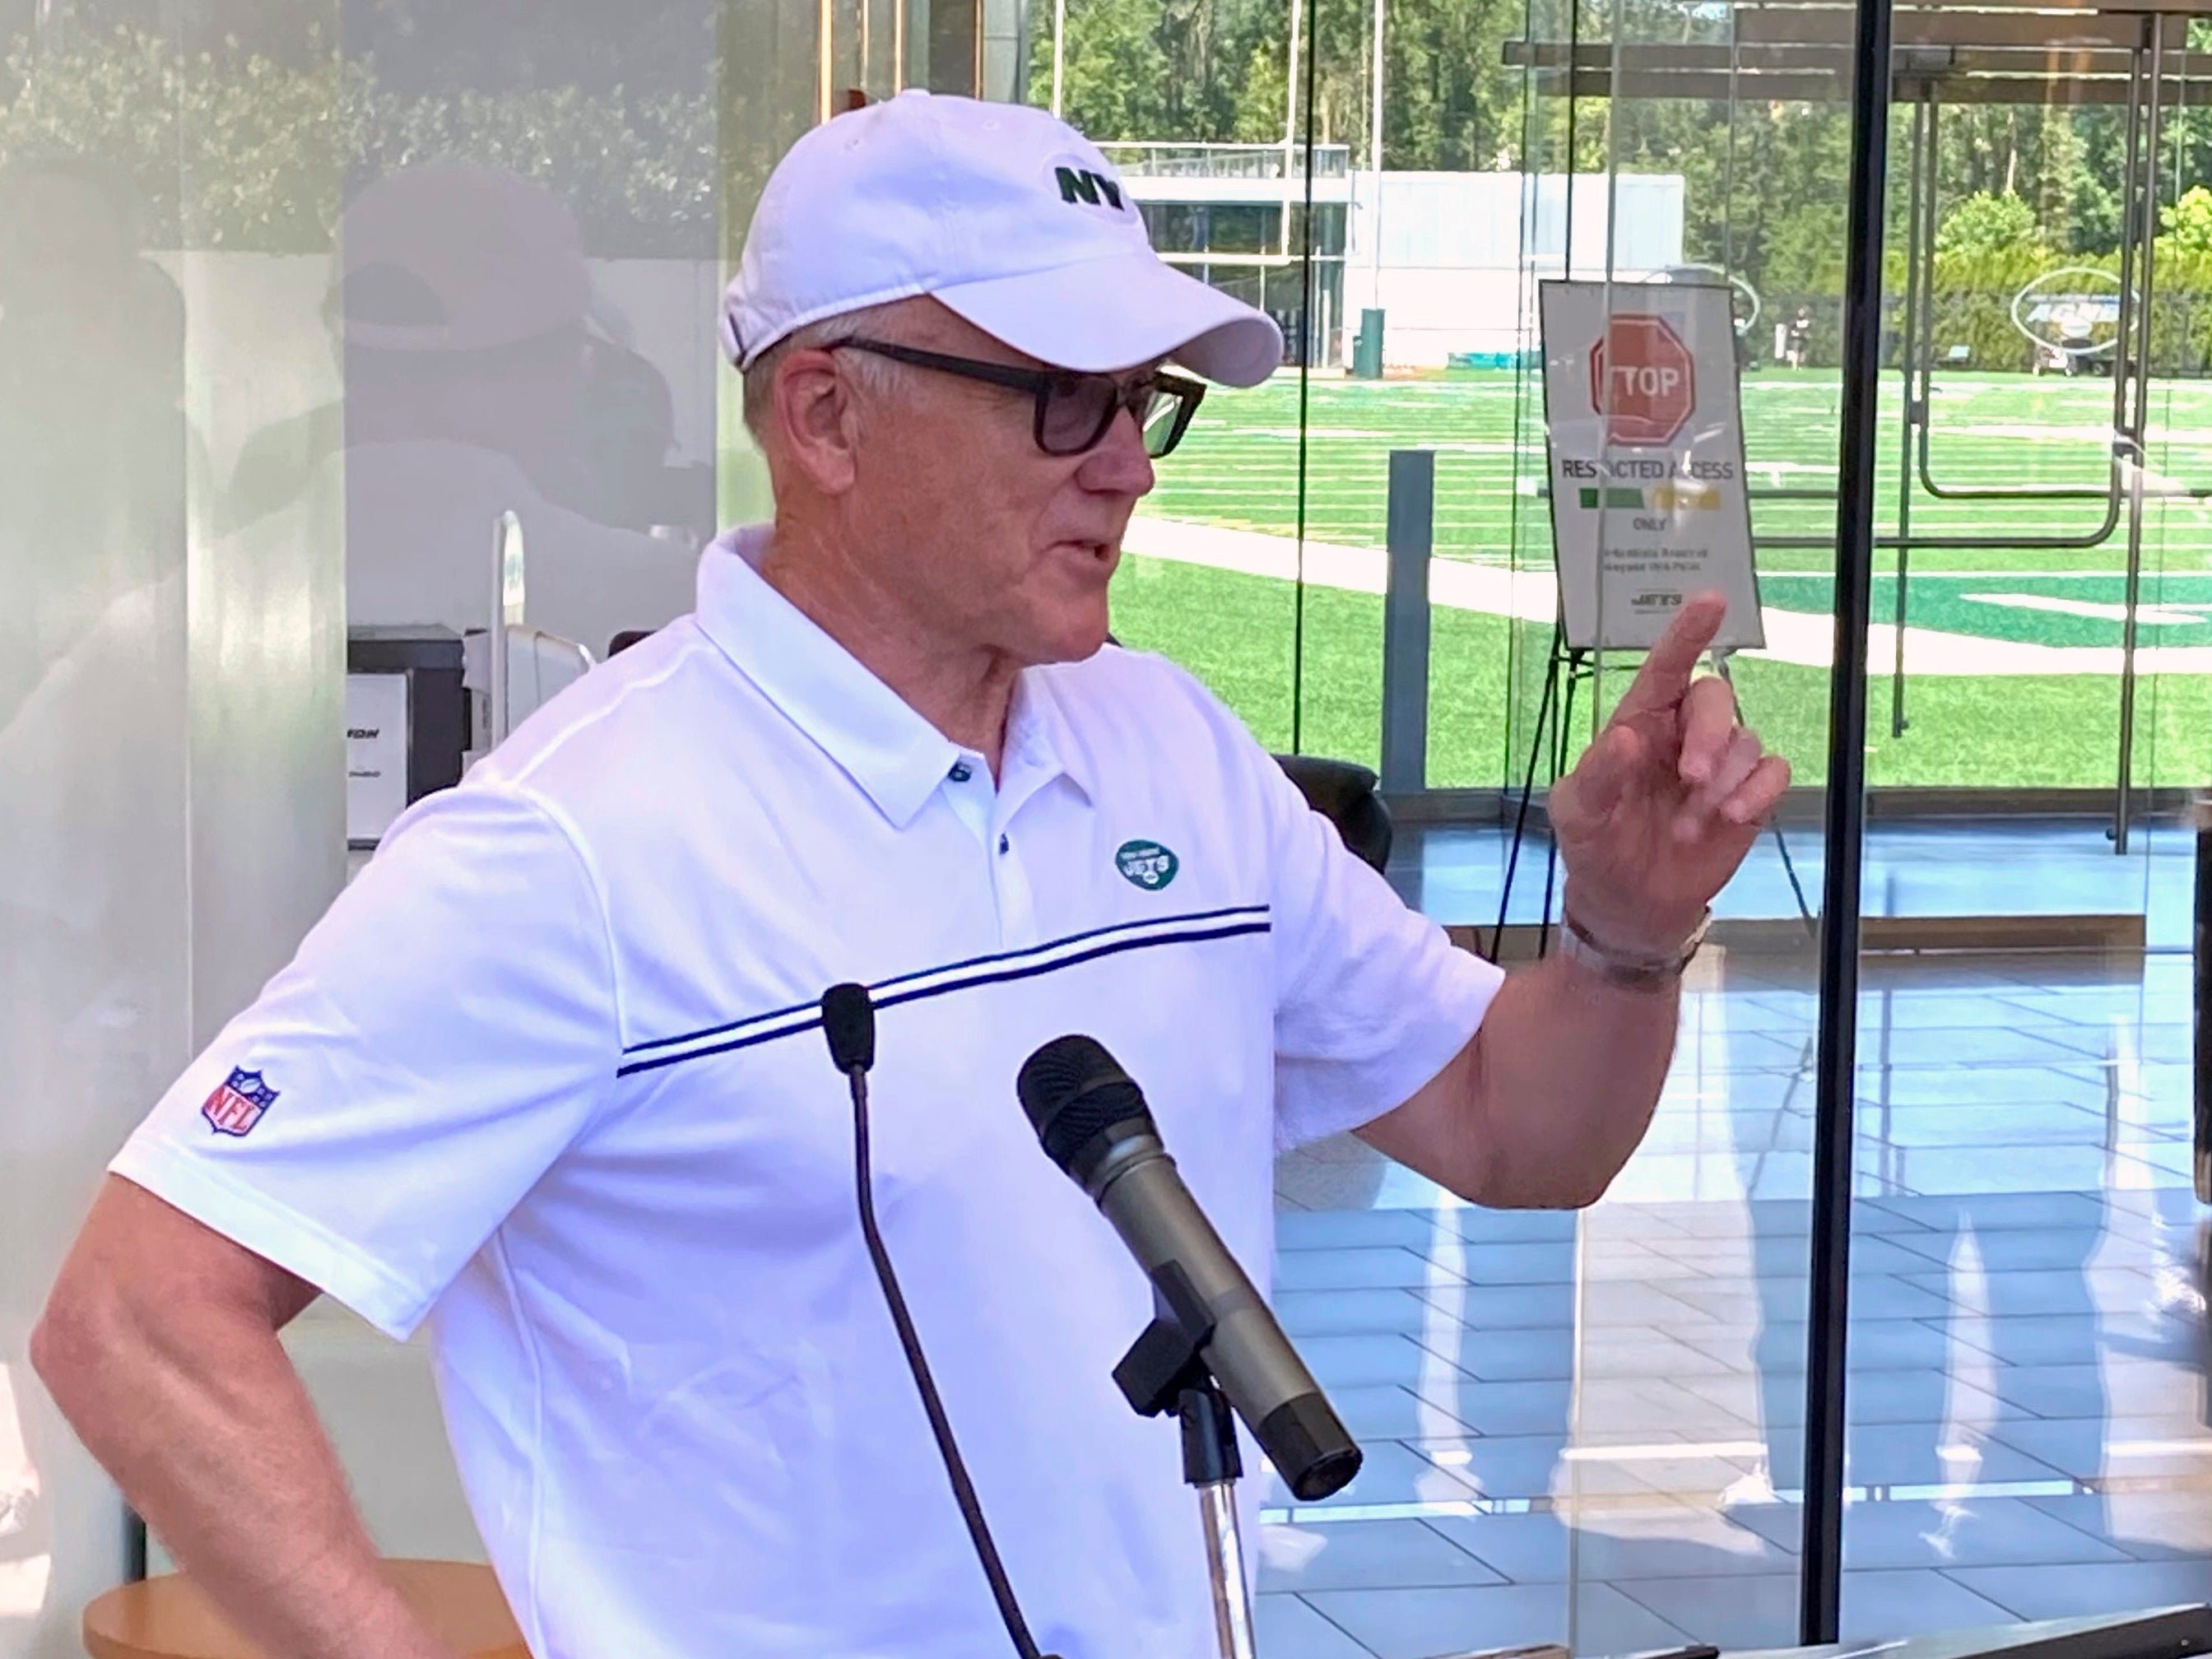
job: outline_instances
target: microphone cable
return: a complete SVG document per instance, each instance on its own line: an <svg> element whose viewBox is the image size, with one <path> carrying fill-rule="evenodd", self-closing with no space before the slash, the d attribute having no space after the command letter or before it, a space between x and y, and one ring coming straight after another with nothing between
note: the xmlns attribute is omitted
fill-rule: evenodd
<svg viewBox="0 0 2212 1659"><path fill-rule="evenodd" d="M872 1202L866 1075L874 1060L874 1008L866 987L847 982L830 988L822 1000L823 1026L833 1063L849 1082L854 1112L856 1186L860 1223L866 1247L963 1520L1018 1659L1042 1659L1020 1609L982 1513L878 1229Z"/></svg>

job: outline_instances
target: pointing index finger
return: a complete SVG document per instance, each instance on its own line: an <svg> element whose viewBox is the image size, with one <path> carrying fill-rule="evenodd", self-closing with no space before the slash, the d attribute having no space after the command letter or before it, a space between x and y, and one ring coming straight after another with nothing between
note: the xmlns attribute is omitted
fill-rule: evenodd
<svg viewBox="0 0 2212 1659"><path fill-rule="evenodd" d="M1690 597L1650 653L1622 699L1616 714L1638 714L1678 703L1689 687L1698 660L1712 643L1727 616L1728 599L1717 590L1704 590Z"/></svg>

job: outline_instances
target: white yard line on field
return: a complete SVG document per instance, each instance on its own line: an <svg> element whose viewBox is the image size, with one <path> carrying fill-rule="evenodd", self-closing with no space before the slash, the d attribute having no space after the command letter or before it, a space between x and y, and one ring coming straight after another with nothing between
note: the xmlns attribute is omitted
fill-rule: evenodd
<svg viewBox="0 0 2212 1659"><path fill-rule="evenodd" d="M1905 629L1905 672L1913 675L2118 675L2123 663L2119 647L2057 647L1914 627ZM1123 545L1132 554L1278 580L1292 580L1299 571L1297 543L1292 538L1141 516L1131 521ZM1438 559L1431 565L1431 605L1548 623L1556 617L1556 586L1547 572L1517 572L1493 566ZM1304 577L1311 586L1377 595L1385 592L1386 554L1381 550L1309 541L1304 544ZM1833 627L1830 617L1768 606L1763 609L1768 647L1744 656L1825 668L1831 660ZM2212 647L2148 647L2136 651L2138 673L2212 674ZM1895 629L1878 622L1869 630L1869 663L1879 673L1896 661Z"/></svg>

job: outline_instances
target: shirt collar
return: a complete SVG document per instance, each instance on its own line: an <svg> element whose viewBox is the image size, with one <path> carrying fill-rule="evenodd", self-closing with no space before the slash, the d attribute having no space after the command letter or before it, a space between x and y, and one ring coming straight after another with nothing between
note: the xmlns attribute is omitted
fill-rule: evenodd
<svg viewBox="0 0 2212 1659"><path fill-rule="evenodd" d="M1054 671L1031 667L1019 675L1010 709L1002 775L1008 783L1021 771L1044 782L1054 775L1066 776L1090 802L1096 801L1090 757L1071 727L1060 700Z"/></svg>
<svg viewBox="0 0 2212 1659"><path fill-rule="evenodd" d="M757 525L731 530L718 537L699 564L697 619L703 632L750 680L856 782L895 826L904 830L942 784L963 751L760 575L757 567L769 545L770 526ZM1006 763L1065 773L1089 794L1088 777L1057 699L1037 671L1029 669L1018 678L1008 723Z"/></svg>

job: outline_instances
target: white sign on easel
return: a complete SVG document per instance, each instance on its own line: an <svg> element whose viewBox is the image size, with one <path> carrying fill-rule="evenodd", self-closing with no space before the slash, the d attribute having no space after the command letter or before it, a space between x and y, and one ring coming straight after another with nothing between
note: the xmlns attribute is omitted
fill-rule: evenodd
<svg viewBox="0 0 2212 1659"><path fill-rule="evenodd" d="M1752 548L1730 294L1726 285L1650 284L1554 280L1542 283L1540 299L1553 543L1569 648L1642 650L1654 645L1687 595L1718 588L1729 599L1729 613L1713 647L1722 653L1765 645Z"/></svg>

